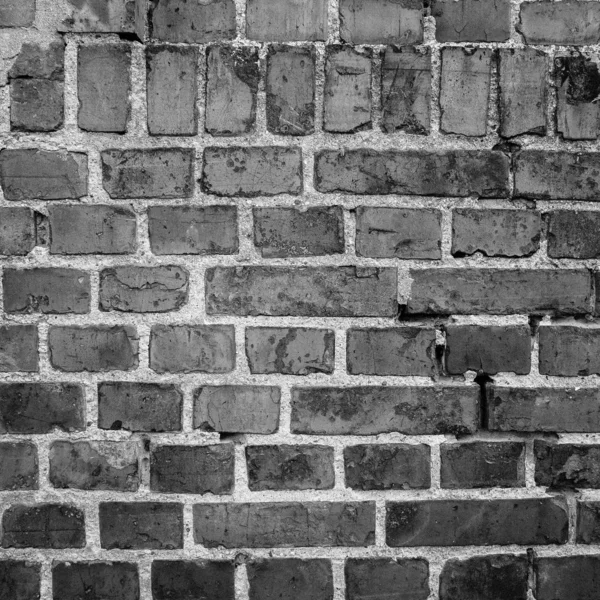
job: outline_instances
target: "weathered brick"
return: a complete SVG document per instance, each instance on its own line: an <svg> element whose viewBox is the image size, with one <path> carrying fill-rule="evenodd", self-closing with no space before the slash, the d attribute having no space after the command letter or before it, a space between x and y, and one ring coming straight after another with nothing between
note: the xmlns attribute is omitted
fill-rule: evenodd
<svg viewBox="0 0 600 600"><path fill-rule="evenodd" d="M154 449L151 456L150 489L155 492L189 494L227 494L232 493L234 482L234 454L233 443L208 446L159 446Z"/></svg>
<svg viewBox="0 0 600 600"><path fill-rule="evenodd" d="M4 0L0 9L0 28L19 27L28 27L33 25L35 19L36 5L36 0Z"/></svg>
<svg viewBox="0 0 600 600"><path fill-rule="evenodd" d="M294 502L282 503L225 503L197 504L193 506L194 520L194 538L197 543L209 548L221 546L228 548L242 547L246 548L321 547L343 546L360 547L373 545L375 537L375 502Z"/></svg>
<svg viewBox="0 0 600 600"><path fill-rule="evenodd" d="M104 372L116 370L130 370L138 367L138 340L136 328L132 326L119 326L99 325L86 327L64 326L51 326L48 333L49 355L50 361L53 367L63 371L72 372L86 371L93 372Z"/></svg>
<svg viewBox="0 0 600 600"><path fill-rule="evenodd" d="M0 327L0 372L38 372L38 338L37 327L34 325L5 325Z"/></svg>
<svg viewBox="0 0 600 600"><path fill-rule="evenodd" d="M446 562L440 576L440 589L439 596L440 600L478 600L482 598L489 600L528 600L528 560L526 555L503 555L478 556L462 560L453 559Z"/></svg>
<svg viewBox="0 0 600 600"><path fill-rule="evenodd" d="M154 325L151 330L150 347L150 368L159 373L169 372L174 373L196 372L215 373L227 373L235 369L235 336L234 327L230 325Z"/></svg>
<svg viewBox="0 0 600 600"><path fill-rule="evenodd" d="M147 122L150 135L197 135L197 113L196 109L198 49L194 47L188 47L153 45L146 48Z"/></svg>
<svg viewBox="0 0 600 600"><path fill-rule="evenodd" d="M205 43L225 39L234 39L236 32L236 10L234 0L206 0L202 1L172 0L151 0L149 21L152 38L170 42L183 43Z"/></svg>
<svg viewBox="0 0 600 600"><path fill-rule="evenodd" d="M108 150L101 152L103 185L111 198L139 199L156 198L186 198L192 196L194 185L193 179L194 163L194 149L178 148L159 148L161 149Z"/></svg>
<svg viewBox="0 0 600 600"><path fill-rule="evenodd" d="M2 520L2 548L50 548L54 549L73 548L82 548L86 545L84 513L74 506L62 504L39 504L34 506L23 505L11 505L4 512Z"/></svg>
<svg viewBox="0 0 600 600"><path fill-rule="evenodd" d="M596 501L577 501L576 543L585 544L598 544L600 541L600 503Z"/></svg>
<svg viewBox="0 0 600 600"><path fill-rule="evenodd" d="M471 48L449 47L442 49L441 89L440 96L441 130L446 133L451 133L469 136L484 136L487 131L487 117L492 65L496 53L491 48ZM450 0L449 4L459 4ZM478 5L483 3L477 0Z"/></svg>
<svg viewBox="0 0 600 600"><path fill-rule="evenodd" d="M351 446L344 448L344 459L346 486L354 489L363 490L414 489L426 489L430 487L430 447L423 444L392 444L366 445Z"/></svg>
<svg viewBox="0 0 600 600"><path fill-rule="evenodd" d="M206 270L206 309L208 314L217 314L247 316L261 315L278 316L371 316L392 317L397 314L397 273L395 268L377 268L348 266L315 268L307 267L294 268L257 266L253 267L217 267Z"/></svg>
<svg viewBox="0 0 600 600"><path fill-rule="evenodd" d="M34 149L5 149L0 151L0 183L6 200L28 200L37 199L41 200L72 199L78 199L88 194L87 179L88 175L87 154L75 152L59 151L50 151Z"/></svg>
<svg viewBox="0 0 600 600"><path fill-rule="evenodd" d="M412 435L450 434L456 435L474 433L478 428L478 388L474 386L434 387L373 387L347 388L293 388L292 394L291 432L318 435L373 435L390 432L396 432Z"/></svg>
<svg viewBox="0 0 600 600"><path fill-rule="evenodd" d="M249 39L268 42L303 41L325 41L327 37L327 29L328 17L327 12L328 4L326 0L282 0L275 2L268 0L248 0L246 14L246 34Z"/></svg>
<svg viewBox="0 0 600 600"><path fill-rule="evenodd" d="M542 225L541 217L539 213L529 210L515 210L493 209L480 210L474 209L455 209L452 215L452 254L457 257L470 256L478 252L490 257L520 257L529 256L539 250Z"/></svg>
<svg viewBox="0 0 600 600"><path fill-rule="evenodd" d="M96 0L68 0L71 9L70 14L59 26L59 31L64 32L99 33L110 33L135 34L140 41L144 39L146 0L104 0L100 3Z"/></svg>
<svg viewBox="0 0 600 600"><path fill-rule="evenodd" d="M14 79L10 85L10 116L11 130L16 131L49 132L62 128L64 116L64 85L62 81L43 79Z"/></svg>
<svg viewBox="0 0 600 600"><path fill-rule="evenodd" d="M25 490L34 490L38 489L38 458L37 447L33 444L29 442L9 442L5 443L0 443L0 491Z"/></svg>
<svg viewBox="0 0 600 600"><path fill-rule="evenodd" d="M600 488L600 445L566 444L558 444L547 442L543 440L535 440L534 450L535 454L535 481L538 486L548 486L554 488L564 488L589 489Z"/></svg>
<svg viewBox="0 0 600 600"><path fill-rule="evenodd" d="M23 434L43 434L52 432L55 427L65 431L75 431L85 429L85 401L82 389L79 385L55 383L0 383L0 433Z"/></svg>
<svg viewBox="0 0 600 600"><path fill-rule="evenodd" d="M424 259L441 260L441 212L436 210L375 207L359 206L356 211L356 253L360 256L376 258Z"/></svg>
<svg viewBox="0 0 600 600"><path fill-rule="evenodd" d="M88 313L90 309L90 276L87 271L63 268L35 268L26 270L10 269L5 269L3 274L4 308L5 313L27 313L60 314L70 313L83 314Z"/></svg>
<svg viewBox="0 0 600 600"><path fill-rule="evenodd" d="M567 542L568 526L567 504L564 498L558 496L549 498L476 500L443 500L392 502L386 503L386 543L391 547L420 546L449 546L531 544L563 544Z"/></svg>
<svg viewBox="0 0 600 600"><path fill-rule="evenodd" d="M310 207L304 210L283 207L267 208L254 208L253 212L254 222L254 243L264 258L283 258L291 256L317 256L331 254L340 254L344 252L344 232L343 209L337 205L332 207Z"/></svg>
<svg viewBox="0 0 600 600"><path fill-rule="evenodd" d="M541 374L545 375L566 376L573 377L600 374L600 329L571 326L545 326L539 328L539 369Z"/></svg>
<svg viewBox="0 0 600 600"><path fill-rule="evenodd" d="M315 157L315 186L318 191L326 193L337 192L356 194L379 195L383 194L463 197L476 195L482 198L504 198L509 194L508 182L509 160L502 152L482 150L453 150L449 151L401 150L378 151L366 149L348 150L349 151L329 150L318 151Z"/></svg>
<svg viewBox="0 0 600 600"><path fill-rule="evenodd" d="M197 560L193 561L153 560L151 570L152 592L154 600L193 600L199 598L210 598L214 600L234 600L235 596L234 581L235 573L233 561L211 561Z"/></svg>
<svg viewBox="0 0 600 600"><path fill-rule="evenodd" d="M600 257L600 238L597 233L600 227L600 212L592 211L577 211L573 210L565 211L558 210L549 213L548 234L548 244L547 251L550 258L562 258L585 259Z"/></svg>
<svg viewBox="0 0 600 600"><path fill-rule="evenodd" d="M24 207L0 207L0 255L15 256L22 256L26 255L35 247L37 242L36 235L35 214L31 209Z"/></svg>
<svg viewBox="0 0 600 600"><path fill-rule="evenodd" d="M488 0L484 1L476 0L434 0L431 11L436 23L436 39L440 42L503 42L509 40L511 27L511 7L510 0Z"/></svg>
<svg viewBox="0 0 600 600"><path fill-rule="evenodd" d="M145 549L166 550L179 549L183 548L183 505L178 503L138 502L105 502L99 504L100 530L100 537L101 547L105 549Z"/></svg>
<svg viewBox="0 0 600 600"><path fill-rule="evenodd" d="M558 315L576 315L589 313L592 297L590 274L584 270L519 269L515 270L493 269L429 269L411 271L412 287L406 308L407 314L491 314L548 313Z"/></svg>
<svg viewBox="0 0 600 600"><path fill-rule="evenodd" d="M139 600L140 596L137 565L132 563L118 562L69 562L55 564L52 571L53 593L54 600L79 600L87 596L91 598L105 598L116 597L122 600Z"/></svg>
<svg viewBox="0 0 600 600"><path fill-rule="evenodd" d="M202 188L205 193L220 196L252 197L261 196L272 196L282 194L298 195L303 191L302 174L302 153L301 148L277 146L251 147L235 147L209 147L204 149L204 165L202 177Z"/></svg>
<svg viewBox="0 0 600 600"><path fill-rule="evenodd" d="M332 489L334 485L335 479L333 462L334 456L332 447L309 445L260 445L260 446L246 446L246 457L248 477L248 484L251 491L280 490Z"/></svg>
<svg viewBox="0 0 600 600"><path fill-rule="evenodd" d="M8 73L9 80L22 78L64 80L64 61L65 41L61 39L47 43L23 43L19 52Z"/></svg>
<svg viewBox="0 0 600 600"><path fill-rule="evenodd" d="M139 463L140 448L137 442L117 442L103 441L97 442L79 441L75 442L63 441L56 441L51 444L49 458L50 465L49 474L50 481L55 488L64 488L86 490L135 491L140 487Z"/></svg>
<svg viewBox="0 0 600 600"><path fill-rule="evenodd" d="M534 593L537 600L581 600L595 600L600 584L600 556L582 556L547 557L537 558L535 562L536 588Z"/></svg>
<svg viewBox="0 0 600 600"><path fill-rule="evenodd" d="M167 384L118 382L103 382L98 385L98 425L99 429L126 430L134 432L164 432L181 431L183 395L180 389L176 386Z"/></svg>
<svg viewBox="0 0 600 600"><path fill-rule="evenodd" d="M242 386L227 385L223 386L204 386L194 391L194 405L193 424L194 428L206 431L215 431L221 433L248 433L267 434L276 432L279 424L280 402L280 391L279 387L257 386Z"/></svg>
<svg viewBox="0 0 600 600"><path fill-rule="evenodd" d="M39 600L40 596L40 565L37 563L33 563L22 561L0 560L0 597L15 600ZM1 8L0 10L0 16L2 15Z"/></svg>
<svg viewBox="0 0 600 600"><path fill-rule="evenodd" d="M473 442L461 444L441 444L441 487L448 489L504 487L525 487L525 445L521 442Z"/></svg>

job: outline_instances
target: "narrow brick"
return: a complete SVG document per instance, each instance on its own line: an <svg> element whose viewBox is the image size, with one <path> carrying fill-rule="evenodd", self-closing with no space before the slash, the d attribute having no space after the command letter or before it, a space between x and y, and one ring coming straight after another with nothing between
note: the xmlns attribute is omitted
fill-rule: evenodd
<svg viewBox="0 0 600 600"><path fill-rule="evenodd" d="M544 326L539 329L539 369L541 374L546 375L564 376L573 377L600 374L600 329L593 329L574 326Z"/></svg>
<svg viewBox="0 0 600 600"><path fill-rule="evenodd" d="M36 235L35 214L31 209L24 207L0 207L0 255L13 256L25 256L35 247L37 242Z"/></svg>
<svg viewBox="0 0 600 600"><path fill-rule="evenodd" d="M588 259L600 257L600 238L597 233L600 227L600 212L590 211L577 211L573 210L563 211L559 210L549 213L548 234L548 255L552 258Z"/></svg>
<svg viewBox="0 0 600 600"><path fill-rule="evenodd" d="M594 489L600 487L600 446L589 444L559 444L547 442L543 440L535 440L534 450L535 458L535 481L538 486L548 486L554 488Z"/></svg>
<svg viewBox="0 0 600 600"><path fill-rule="evenodd" d="M145 35L145 26L146 0L105 0L99 5L96 0L68 0L70 15L57 27L60 32L99 33L113 33L129 35L134 34L139 40L143 40Z"/></svg>
<svg viewBox="0 0 600 600"><path fill-rule="evenodd" d="M153 560L151 570L152 594L153 600L171 600L175 598L182 600L193 600L197 598L210 598L214 600L235 600L235 594L234 584L235 570L233 562L229 561L196 560L192 561L172 560Z"/></svg>
<svg viewBox="0 0 600 600"><path fill-rule="evenodd" d="M0 372L38 372L38 339L37 326L33 325L5 325L0 327Z"/></svg>
<svg viewBox="0 0 600 600"><path fill-rule="evenodd" d="M10 122L12 131L45 132L52 132L61 128L64 120L64 85L62 81L46 79L16 79L10 82Z"/></svg>
<svg viewBox="0 0 600 600"><path fill-rule="evenodd" d="M54 564L52 571L53 600L79 600L87 596L93 598L118 598L122 600L139 600L140 596L137 565L132 563L118 562L70 562Z"/></svg>
<svg viewBox="0 0 600 600"><path fill-rule="evenodd" d="M38 457L37 448L33 443L27 442L8 442L4 443L0 443L0 491L31 490L38 490Z"/></svg>
<svg viewBox="0 0 600 600"><path fill-rule="evenodd" d="M577 508L576 537L575 539L576 543L585 544L598 544L600 541L600 503L596 501L577 501Z"/></svg>
<svg viewBox="0 0 600 600"><path fill-rule="evenodd" d="M39 600L40 596L40 574L41 568L39 563L35 563L24 561L0 560L0 597L15 600ZM0 8L0 18L2 13Z"/></svg>
<svg viewBox="0 0 600 600"><path fill-rule="evenodd" d="M436 24L436 40L440 42L504 42L509 40L511 29L511 7L510 0L434 0L431 12Z"/></svg>
<svg viewBox="0 0 600 600"><path fill-rule="evenodd" d="M36 5L35 0L4 0L0 9L0 28L27 27L33 25L35 19Z"/></svg>
<svg viewBox="0 0 600 600"><path fill-rule="evenodd" d="M535 596L537 600L571 600L575 597L579 600L594 600L597 596L597 591L600 587L600 556L594 555L578 556L550 557L537 558L535 562L535 579L536 583Z"/></svg>

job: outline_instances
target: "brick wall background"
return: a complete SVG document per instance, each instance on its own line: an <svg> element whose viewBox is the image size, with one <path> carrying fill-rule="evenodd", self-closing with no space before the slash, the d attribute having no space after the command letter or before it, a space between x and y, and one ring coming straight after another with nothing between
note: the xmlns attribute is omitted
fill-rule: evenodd
<svg viewBox="0 0 600 600"><path fill-rule="evenodd" d="M438 0L430 6L410 0L4 0L0 4L0 242L2 322L0 326L0 597L18 600L269 600L278 598L308 600L597 600L600 593L600 331L595 320L600 305L599 102L600 1Z"/></svg>

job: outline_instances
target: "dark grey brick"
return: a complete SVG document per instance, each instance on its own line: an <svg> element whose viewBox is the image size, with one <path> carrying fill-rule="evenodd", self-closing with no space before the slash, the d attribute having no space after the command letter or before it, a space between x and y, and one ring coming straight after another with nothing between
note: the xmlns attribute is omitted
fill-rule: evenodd
<svg viewBox="0 0 600 600"><path fill-rule="evenodd" d="M233 561L218 561L196 560L192 561L172 560L153 560L151 570L152 592L154 600L194 600L200 598L211 598L211 600L235 600L234 580L236 575Z"/></svg>
<svg viewBox="0 0 600 600"><path fill-rule="evenodd" d="M539 369L541 374L572 377L600 374L600 329L568 326L544 326L539 328Z"/></svg>
<svg viewBox="0 0 600 600"><path fill-rule="evenodd" d="M535 481L538 486L548 486L554 488L595 489L600 487L600 446L589 444L558 444L535 439L534 451L535 455Z"/></svg>
<svg viewBox="0 0 600 600"><path fill-rule="evenodd" d="M38 372L38 334L36 325L4 325L0 327L0 372Z"/></svg>
<svg viewBox="0 0 600 600"><path fill-rule="evenodd" d="M436 24L436 40L440 42L504 42L509 40L511 31L511 5L510 0L433 0L431 12Z"/></svg>
<svg viewBox="0 0 600 600"><path fill-rule="evenodd" d="M7 442L5 443L0 443L0 491L29 490L34 490L38 489L38 454L36 445L29 442Z"/></svg>
<svg viewBox="0 0 600 600"><path fill-rule="evenodd" d="M597 591L600 587L600 556L596 555L582 556L547 557L537 558L535 562L535 570L536 582L535 597L539 600L571 600L575 597L579 600L594 600L597 596Z"/></svg>
<svg viewBox="0 0 600 600"><path fill-rule="evenodd" d="M0 207L0 255L21 256L27 255L37 244L36 234L35 214L31 209L24 207Z"/></svg>
<svg viewBox="0 0 600 600"><path fill-rule="evenodd" d="M0 28L19 27L28 27L33 25L35 19L36 5L35 0L5 0L0 8Z"/></svg>
<svg viewBox="0 0 600 600"><path fill-rule="evenodd" d="M39 600L40 596L40 575L41 567L39 563L34 563L26 561L0 560L0 597L14 600ZM2 26L2 8L0 8L0 26Z"/></svg>
<svg viewBox="0 0 600 600"><path fill-rule="evenodd" d="M548 235L548 255L552 258L562 258L587 259L600 257L600 237L598 233L600 226L600 212L592 211L577 211L573 210L565 211L558 211L549 212Z"/></svg>

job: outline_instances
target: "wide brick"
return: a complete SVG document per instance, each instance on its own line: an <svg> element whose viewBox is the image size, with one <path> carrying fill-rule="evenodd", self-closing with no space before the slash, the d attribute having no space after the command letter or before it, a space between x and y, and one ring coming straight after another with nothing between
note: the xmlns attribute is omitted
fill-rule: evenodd
<svg viewBox="0 0 600 600"><path fill-rule="evenodd" d="M136 215L130 208L101 205L61 205L48 207L48 219L50 231L49 249L51 254L127 254L135 252L136 246Z"/></svg>
<svg viewBox="0 0 600 600"><path fill-rule="evenodd" d="M412 286L406 307L407 314L488 314L547 313L558 315L578 315L591 313L592 290L590 274L584 270L517 269L513 270L497 269L427 269L411 271Z"/></svg>
<svg viewBox="0 0 600 600"><path fill-rule="evenodd" d="M75 152L38 150L38 149L5 149L0 152L0 183L6 200L30 200L34 199L45 200L68 199L78 199L88 194L87 177L88 179L87 154Z"/></svg>
<svg viewBox="0 0 600 600"><path fill-rule="evenodd" d="M54 488L63 488L87 490L126 491L136 491L140 484L139 462L140 448L137 442L119 442L101 441L97 442L79 441L75 442L63 441L52 442L49 455L49 479Z"/></svg>
<svg viewBox="0 0 600 600"><path fill-rule="evenodd" d="M375 536L375 502L312 502L268 503L225 503L197 504L193 506L194 520L194 538L197 544L201 544L208 548L239 548L330 547L338 546L361 547L374 545Z"/></svg>
<svg viewBox="0 0 600 600"><path fill-rule="evenodd" d="M539 329L539 369L541 374L545 375L566 376L570 377L600 374L600 329L571 326L544 326Z"/></svg>
<svg viewBox="0 0 600 600"><path fill-rule="evenodd" d="M441 487L453 489L471 488L510 487L525 487L525 445L521 442L472 442L461 444L442 444L440 448L441 452Z"/></svg>
<svg viewBox="0 0 600 600"><path fill-rule="evenodd" d="M2 520L2 548L50 548L54 549L73 548L82 548L86 546L84 513L79 509L73 506L61 504L42 504L33 506L21 505L12 505L5 510Z"/></svg>
<svg viewBox="0 0 600 600"><path fill-rule="evenodd" d="M548 255L553 258L591 259L600 257L600 237L598 233L600 226L600 212L592 211L576 211L572 210L564 211L557 210L549 213L548 236Z"/></svg>
<svg viewBox="0 0 600 600"><path fill-rule="evenodd" d="M99 505L100 528L100 537L101 547L105 549L138 549L170 550L183 548L183 505L178 503L138 502L127 503L123 502L106 502Z"/></svg>
<svg viewBox="0 0 600 600"><path fill-rule="evenodd" d="M193 494L200 494L211 493L216 495L232 493L234 482L234 448L232 443L208 446L159 446L154 449L151 456L150 489L155 492Z"/></svg>
<svg viewBox="0 0 600 600"><path fill-rule="evenodd" d="M197 113L196 109L197 91L197 68L199 53L196 47L164 46L153 45L146 48L147 122L150 135L195 135L197 131Z"/></svg>
<svg viewBox="0 0 600 600"><path fill-rule="evenodd" d="M322 193L341 192L355 194L379 195L383 194L463 197L475 195L484 198L506 197L509 192L509 159L502 152L482 150L452 150L435 152L423 150L398 150L378 151L366 149L344 151L336 150L322 150L315 155L315 188Z"/></svg>
<svg viewBox="0 0 600 600"><path fill-rule="evenodd" d="M250 600L282 600L286 599L307 600L333 600L334 588L331 561L324 559L311 559L305 560L293 558L285 559L260 559L250 562L247 566Z"/></svg>
<svg viewBox="0 0 600 600"><path fill-rule="evenodd" d="M35 268L25 270L5 269L3 274L4 308L5 313L27 313L60 314L70 313L83 314L90 312L90 275L87 271L63 268Z"/></svg>
<svg viewBox="0 0 600 600"><path fill-rule="evenodd" d="M0 9L0 28L19 27L28 27L33 25L35 19L36 5L36 0L4 0Z"/></svg>
<svg viewBox="0 0 600 600"><path fill-rule="evenodd" d="M536 440L534 445L535 459L535 481L538 486L548 486L554 488L565 488L588 489L600 488L600 445L566 444L558 444L547 442L543 440Z"/></svg>
<svg viewBox="0 0 600 600"><path fill-rule="evenodd" d="M510 0L434 0L431 11L436 23L436 40L440 42L504 42L510 38L511 28L511 5Z"/></svg>
<svg viewBox="0 0 600 600"><path fill-rule="evenodd" d="M40 596L40 564L22 561L4 560L0 560L0 597L15 600L39 600Z"/></svg>
<svg viewBox="0 0 600 600"><path fill-rule="evenodd" d="M234 582L235 570L233 562L227 561L216 561L196 560L192 561L154 560L151 568L152 594L153 600L194 600L200 598L210 598L214 600L234 600L235 596Z"/></svg>
<svg viewBox="0 0 600 600"><path fill-rule="evenodd" d="M397 432L410 435L450 434L457 435L474 433L479 427L478 390L475 386L433 387L373 387L348 388L293 388L292 393L291 429L293 433L332 435L373 435L391 432Z"/></svg>
<svg viewBox="0 0 600 600"><path fill-rule="evenodd" d="M568 517L566 500L560 496L551 498L476 500L445 500L390 502L386 503L386 543L391 547L420 546L448 546L534 544L566 544L568 531Z"/></svg>
<svg viewBox="0 0 600 600"><path fill-rule="evenodd" d="M600 543L600 503L596 501L577 501L577 512L576 535L575 542L583 544L596 544Z"/></svg>
<svg viewBox="0 0 600 600"><path fill-rule="evenodd" d="M235 334L233 325L154 325L151 330L150 345L150 368L159 373L169 372L174 373L198 372L213 373L229 373L235 368Z"/></svg>
<svg viewBox="0 0 600 600"><path fill-rule="evenodd" d="M333 461L334 457L333 448L326 446L304 445L261 445L261 446L246 446L246 457L248 476L248 484L251 491L280 490L332 489L334 485L335 479Z"/></svg>
<svg viewBox="0 0 600 600"><path fill-rule="evenodd" d="M328 4L326 0L282 0L275 2L268 0L249 0L246 9L246 34L249 39L268 42L303 41L326 41L328 32Z"/></svg>
<svg viewBox="0 0 600 600"><path fill-rule="evenodd" d="M181 430L183 395L179 387L169 384L139 383L129 382L106 382L98 384L98 425L99 429L124 430L135 432L168 432Z"/></svg>
<svg viewBox="0 0 600 600"><path fill-rule="evenodd" d="M62 81L43 79L14 79L10 85L10 119L12 131L49 132L62 128L64 116L64 85Z"/></svg>
<svg viewBox="0 0 600 600"><path fill-rule="evenodd" d="M65 431L75 431L85 429L85 402L82 389L79 385L55 383L0 383L0 434L43 434L52 432L55 427Z"/></svg>
<svg viewBox="0 0 600 600"><path fill-rule="evenodd" d="M0 207L0 255L15 256L23 256L28 254L36 245L37 241L35 219L35 214L30 208L22 207Z"/></svg>
<svg viewBox="0 0 600 600"><path fill-rule="evenodd" d="M257 266L253 267L216 267L206 270L206 310L208 314L248 316L262 315L275 316L315 316L330 317L371 316L392 317L397 314L397 273L395 268L357 267L353 266L310 268L269 267Z"/></svg>
<svg viewBox="0 0 600 600"><path fill-rule="evenodd" d="M50 361L53 367L63 371L72 372L87 371L91 372L124 371L138 368L138 341L137 330L132 326L119 326L99 325L86 327L64 326L51 326L48 333L49 354Z"/></svg>
<svg viewBox="0 0 600 600"><path fill-rule="evenodd" d="M34 490L38 489L38 458L37 447L33 444L29 442L7 442L0 444L0 491L27 490Z"/></svg>
<svg viewBox="0 0 600 600"><path fill-rule="evenodd" d="M344 459L346 486L357 490L420 489L426 489L430 487L430 447L423 444L392 444L366 445L351 446L344 448Z"/></svg>
<svg viewBox="0 0 600 600"><path fill-rule="evenodd" d="M536 588L534 593L537 600L583 600L595 600L600 586L600 556L594 555L582 556L547 557L537 558L535 562Z"/></svg>
<svg viewBox="0 0 600 600"><path fill-rule="evenodd" d="M276 432L279 424L280 402L280 391L279 387L257 386L227 385L223 386L204 386L195 390L194 399L193 428L205 431L215 431L221 433L245 433L268 434Z"/></svg>
<svg viewBox="0 0 600 600"><path fill-rule="evenodd" d="M63 20L58 29L61 32L102 33L113 33L124 34L123 37L130 37L132 33L141 41L145 36L145 26L146 0L105 0L100 4L95 0L69 0L70 10L69 16Z"/></svg>
<svg viewBox="0 0 600 600"><path fill-rule="evenodd" d="M69 562L54 564L52 571L53 593L54 600L81 600L81 598L118 598L122 600L140 600L138 569L136 564L121 562Z"/></svg>
<svg viewBox="0 0 600 600"><path fill-rule="evenodd" d="M461 560L454 559L446 561L440 576L440 589L439 596L440 600L479 600L483 598L487 600L528 600L528 558L524 555L500 555L479 556Z"/></svg>
<svg viewBox="0 0 600 600"><path fill-rule="evenodd" d="M340 254L344 252L344 230L343 209L337 205L332 207L314 207L303 210L282 207L270 208L254 208L253 212L254 222L254 243L264 258L283 258L291 256L317 256L331 254Z"/></svg>
<svg viewBox="0 0 600 600"><path fill-rule="evenodd" d="M38 334L36 325L5 325L0 327L0 372L38 372Z"/></svg>
<svg viewBox="0 0 600 600"><path fill-rule="evenodd" d="M283 194L299 195L303 190L302 175L302 153L301 148L277 146L251 147L207 147L204 151L204 165L202 177L202 188L205 193L220 196L254 197L259 196L272 196Z"/></svg>

